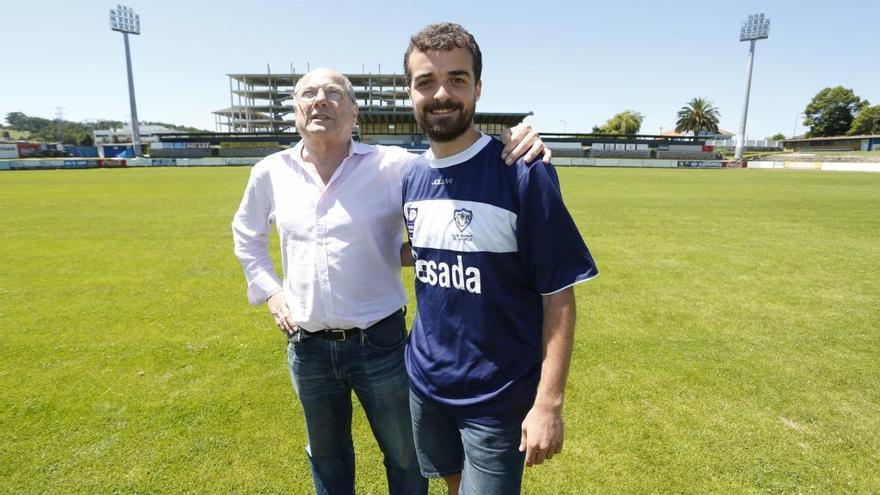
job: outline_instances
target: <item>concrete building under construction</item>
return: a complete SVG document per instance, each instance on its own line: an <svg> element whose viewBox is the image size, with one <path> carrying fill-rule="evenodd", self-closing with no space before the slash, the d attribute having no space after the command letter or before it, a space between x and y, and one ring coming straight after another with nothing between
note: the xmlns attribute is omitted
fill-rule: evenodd
<svg viewBox="0 0 880 495"><path fill-rule="evenodd" d="M219 132L242 133L295 133L292 102L295 84L304 74L299 73L279 74L266 73L254 74L227 74L229 81L229 107L215 111L215 130ZM428 146L422 132L415 120L406 90L405 76L401 74L346 74L354 88L359 107L358 120L354 133L358 140L368 143L393 144L417 149ZM492 113L478 112L475 116L476 128L487 134L500 135L502 128L515 126L532 113Z"/></svg>

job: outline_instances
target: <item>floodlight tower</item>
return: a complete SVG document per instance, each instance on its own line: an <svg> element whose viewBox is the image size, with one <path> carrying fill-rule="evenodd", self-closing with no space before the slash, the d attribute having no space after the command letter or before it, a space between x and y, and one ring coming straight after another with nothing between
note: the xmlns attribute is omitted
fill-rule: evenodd
<svg viewBox="0 0 880 495"><path fill-rule="evenodd" d="M770 19L766 18L764 13L749 15L747 20L742 23L740 35L740 41L750 41L750 49L748 59L746 83L745 84L743 109L737 139L735 151L735 158L738 162L742 160L746 126L752 70L756 41L760 39L767 39L769 35Z"/></svg>
<svg viewBox="0 0 880 495"><path fill-rule="evenodd" d="M141 151L141 144L135 98L128 34L140 35L140 26L139 15L135 14L131 7L121 5L117 5L117 9L110 9L110 26L113 31L120 31L123 35L127 68L128 84L132 132L132 137L135 155L139 155Z"/></svg>

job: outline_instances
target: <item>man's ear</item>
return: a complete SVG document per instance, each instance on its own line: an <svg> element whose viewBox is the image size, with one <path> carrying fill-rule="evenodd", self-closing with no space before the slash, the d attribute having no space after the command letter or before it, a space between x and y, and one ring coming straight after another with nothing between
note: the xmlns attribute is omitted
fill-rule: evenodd
<svg viewBox="0 0 880 495"><path fill-rule="evenodd" d="M482 82L481 80L477 82L475 87L476 91L476 96L475 101L479 101L481 94Z"/></svg>

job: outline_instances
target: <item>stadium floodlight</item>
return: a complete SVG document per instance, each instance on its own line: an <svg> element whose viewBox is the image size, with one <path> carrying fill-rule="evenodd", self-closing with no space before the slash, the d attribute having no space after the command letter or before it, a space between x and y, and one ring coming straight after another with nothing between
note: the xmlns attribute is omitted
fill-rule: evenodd
<svg viewBox="0 0 880 495"><path fill-rule="evenodd" d="M740 41L747 41L763 39L767 39L769 36L769 30L770 22L769 18L765 18L765 14L761 13L762 14L750 15L746 21L743 21L740 33Z"/></svg>
<svg viewBox="0 0 880 495"><path fill-rule="evenodd" d="M139 15L135 14L131 7L121 5L117 5L117 9L110 9L110 24L111 30L123 33L125 50L129 93L133 148L136 155L140 154L141 150L141 145L133 81L132 68L128 36L129 34L140 35L140 22Z"/></svg>
<svg viewBox="0 0 880 495"><path fill-rule="evenodd" d="M750 88L756 40L767 39L769 35L770 19L765 17L764 13L759 14L749 15L747 20L742 23L740 33L740 41L750 41L750 47L747 66L747 73L744 94L744 102L735 151L735 159L741 162L743 154Z"/></svg>
<svg viewBox="0 0 880 495"><path fill-rule="evenodd" d="M112 30L138 35L140 34L140 24L139 15L135 14L132 8L118 4L117 9L110 9L110 24Z"/></svg>

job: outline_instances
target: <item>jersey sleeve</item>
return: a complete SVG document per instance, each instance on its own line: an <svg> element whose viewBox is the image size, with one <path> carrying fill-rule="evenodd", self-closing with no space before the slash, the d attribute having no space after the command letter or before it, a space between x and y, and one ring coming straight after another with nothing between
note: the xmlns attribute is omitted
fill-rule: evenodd
<svg viewBox="0 0 880 495"><path fill-rule="evenodd" d="M575 223L563 202L557 173L551 165L544 165L539 160L526 167L518 182L519 209L516 234L519 254L530 275L533 289L543 295L551 294L598 275L598 269Z"/></svg>

